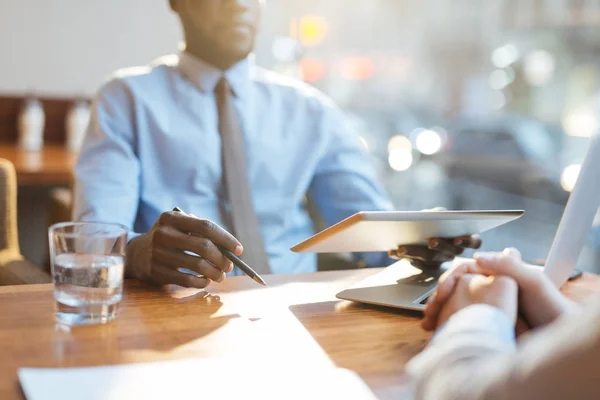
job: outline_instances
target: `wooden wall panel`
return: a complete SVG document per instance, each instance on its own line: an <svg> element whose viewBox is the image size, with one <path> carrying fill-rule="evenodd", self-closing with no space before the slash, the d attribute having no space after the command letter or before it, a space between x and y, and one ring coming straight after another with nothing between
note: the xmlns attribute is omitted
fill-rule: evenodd
<svg viewBox="0 0 600 400"><path fill-rule="evenodd" d="M66 136L65 123L67 112L75 100L74 98L56 98L44 97L39 99L42 103L46 117L44 140L45 144L64 144ZM19 111L24 101L25 96L18 96L0 95L0 143L16 143L18 139L18 129L17 124Z"/></svg>

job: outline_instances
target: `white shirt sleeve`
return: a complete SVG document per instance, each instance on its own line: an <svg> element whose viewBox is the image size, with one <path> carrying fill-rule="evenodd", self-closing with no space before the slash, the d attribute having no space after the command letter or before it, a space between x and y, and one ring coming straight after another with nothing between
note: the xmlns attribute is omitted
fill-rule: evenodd
<svg viewBox="0 0 600 400"><path fill-rule="evenodd" d="M468 307L453 315L441 329L436 334L426 349L408 364L407 371L416 399L423 400L470 399L476 386L483 381L473 382L471 370L477 367L473 364L482 361L489 361L491 357L510 357L516 351L516 343L513 323L506 314L498 308L482 304L476 304ZM478 374L488 375L494 369L486 368L478 370Z"/></svg>
<svg viewBox="0 0 600 400"><path fill-rule="evenodd" d="M600 297L594 296L593 301L580 311L564 315L548 326L529 333L515 346L512 323L504 313L493 307L481 305L473 305L455 314L433 339L429 346L409 363L407 370L416 399L423 400L527 400L535 399L554 400L574 399L583 400L594 400L599 398L600 382L598 371L600 364Z"/></svg>

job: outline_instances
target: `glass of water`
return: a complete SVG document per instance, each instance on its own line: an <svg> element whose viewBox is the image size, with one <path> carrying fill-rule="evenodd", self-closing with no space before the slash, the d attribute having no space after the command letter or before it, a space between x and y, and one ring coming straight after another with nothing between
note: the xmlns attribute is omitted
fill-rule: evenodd
<svg viewBox="0 0 600 400"><path fill-rule="evenodd" d="M49 240L56 315L59 322L71 325L96 324L103 324L115 319L122 294L125 254L127 239L127 227L115 224L84 222L79 223L70 222L52 225L49 229Z"/></svg>

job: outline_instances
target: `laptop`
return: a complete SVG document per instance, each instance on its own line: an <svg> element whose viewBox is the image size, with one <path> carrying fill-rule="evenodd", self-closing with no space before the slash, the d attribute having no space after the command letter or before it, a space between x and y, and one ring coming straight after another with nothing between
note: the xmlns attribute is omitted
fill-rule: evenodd
<svg viewBox="0 0 600 400"><path fill-rule="evenodd" d="M600 204L600 135L596 134L591 137L587 153L582 165L577 182L570 196L565 209L546 263L545 271L553 282L559 287L563 285L574 270L581 252L585 244Z"/></svg>
<svg viewBox="0 0 600 400"><path fill-rule="evenodd" d="M353 252L386 251L393 249L399 244L425 244L430 237L454 237L481 233L515 220L523 215L523 211L446 211L442 212L403 212L359 213L325 230L293 247L294 252ZM557 286L562 286L574 270L600 204L600 167L595 160L600 160L600 136L596 135L591 138L588 151L580 172L578 180L570 196L547 260L545 271ZM427 299L435 289L439 278L447 268L419 269L406 260L401 260L380 272L337 294L339 299L390 307L414 310L423 310Z"/></svg>
<svg viewBox="0 0 600 400"><path fill-rule="evenodd" d="M338 253L357 252L385 252L397 248L398 244L417 244L426 245L429 238L436 237L461 237L484 232L520 218L525 213L521 210L513 211L437 211L415 212L360 212L298 244L291 249L297 252ZM436 268L420 269L414 266L407 260L402 260L360 282L356 285L338 294L338 298L371 304L417 310L422 310L426 299L435 288L440 275L444 272L445 268Z"/></svg>

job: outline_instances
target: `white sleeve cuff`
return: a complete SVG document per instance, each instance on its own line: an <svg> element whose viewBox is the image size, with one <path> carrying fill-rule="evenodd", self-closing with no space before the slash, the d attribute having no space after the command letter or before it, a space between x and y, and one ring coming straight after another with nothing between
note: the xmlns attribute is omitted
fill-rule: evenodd
<svg viewBox="0 0 600 400"><path fill-rule="evenodd" d="M443 327L439 329L432 341L432 345L438 341L443 341L461 335L476 335L484 337L488 340L492 340L500 342L512 349L516 348L515 331L514 325L505 312L498 308L487 304L474 304L459 311L450 318Z"/></svg>
<svg viewBox="0 0 600 400"><path fill-rule="evenodd" d="M443 327L439 329L425 350L411 360L407 366L408 375L415 382L423 382L436 371L443 371L465 360L487 357L494 355L512 353L516 351L516 343L513 323L505 312L498 308L482 304L478 304L469 306L453 315Z"/></svg>

